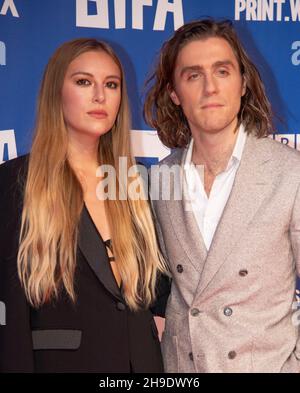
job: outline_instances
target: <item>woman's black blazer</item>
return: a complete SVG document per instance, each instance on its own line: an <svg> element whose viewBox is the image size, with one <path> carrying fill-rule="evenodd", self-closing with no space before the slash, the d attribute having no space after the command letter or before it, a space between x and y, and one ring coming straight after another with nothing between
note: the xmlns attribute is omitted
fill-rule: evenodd
<svg viewBox="0 0 300 393"><path fill-rule="evenodd" d="M85 207L80 219L75 279L76 303L72 303L63 289L59 293L58 300L34 309L28 304L18 278L17 263L18 241L23 198L23 185L26 177L28 156L24 156L0 165L0 300L3 312L3 302L5 305L6 317L0 324L0 372L98 372L108 373L137 372L162 372L163 368L158 334L152 314L149 310L133 312L128 309L114 278L108 259L106 249ZM164 294L166 299L169 288L165 285Z"/></svg>

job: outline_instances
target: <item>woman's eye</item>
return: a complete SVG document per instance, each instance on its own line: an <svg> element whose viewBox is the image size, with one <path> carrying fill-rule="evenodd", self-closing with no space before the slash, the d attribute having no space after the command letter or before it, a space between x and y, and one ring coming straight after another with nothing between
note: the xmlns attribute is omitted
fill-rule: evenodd
<svg viewBox="0 0 300 393"><path fill-rule="evenodd" d="M119 85L117 82L111 81L109 82L107 82L106 85L108 88L113 89L117 89Z"/></svg>
<svg viewBox="0 0 300 393"><path fill-rule="evenodd" d="M90 81L86 79L80 79L76 81L76 84L82 86L88 86L90 85Z"/></svg>

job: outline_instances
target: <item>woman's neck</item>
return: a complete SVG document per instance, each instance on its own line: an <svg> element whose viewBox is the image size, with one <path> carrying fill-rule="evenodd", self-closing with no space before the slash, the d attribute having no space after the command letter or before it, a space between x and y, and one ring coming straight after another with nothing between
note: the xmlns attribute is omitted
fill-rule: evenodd
<svg viewBox="0 0 300 393"><path fill-rule="evenodd" d="M75 137L73 136L69 138L68 153L68 159L72 167L75 171L86 172L95 171L99 164L98 160L99 142L99 138L94 138L82 136L78 137L78 136Z"/></svg>

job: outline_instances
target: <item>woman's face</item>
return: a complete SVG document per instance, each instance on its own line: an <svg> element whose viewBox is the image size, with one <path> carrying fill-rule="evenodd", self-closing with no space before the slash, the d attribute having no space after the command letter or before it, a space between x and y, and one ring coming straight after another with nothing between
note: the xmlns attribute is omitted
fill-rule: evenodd
<svg viewBox="0 0 300 393"><path fill-rule="evenodd" d="M81 134L98 138L110 130L114 124L119 110L121 98L121 73L119 68L112 58L105 51L89 51L80 55L70 63L67 69L62 90L62 105L64 118L69 134L75 136Z"/></svg>

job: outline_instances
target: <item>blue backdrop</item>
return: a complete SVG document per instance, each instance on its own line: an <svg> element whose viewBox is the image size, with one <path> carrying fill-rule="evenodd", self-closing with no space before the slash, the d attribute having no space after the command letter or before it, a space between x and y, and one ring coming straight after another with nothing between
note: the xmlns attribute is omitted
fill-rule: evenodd
<svg viewBox="0 0 300 393"><path fill-rule="evenodd" d="M0 0L0 163L8 159L28 152L30 148L37 93L43 70L51 54L64 41L78 37L95 37L108 41L115 49L123 62L126 74L133 117L133 148L135 155L153 162L168 154L169 150L162 146L156 137L156 133L145 124L142 117L142 107L144 84L161 45L173 32L177 28L185 22L204 16L223 17L233 20L237 30L248 52L260 71L275 113L277 117L275 138L296 148L300 147L300 112L299 108L300 84L300 0L137 0Z"/></svg>

